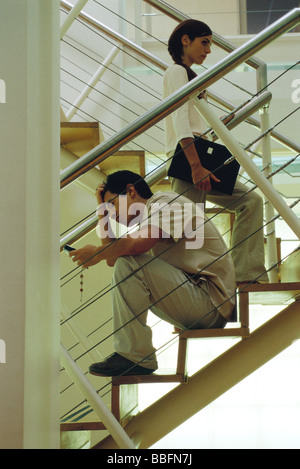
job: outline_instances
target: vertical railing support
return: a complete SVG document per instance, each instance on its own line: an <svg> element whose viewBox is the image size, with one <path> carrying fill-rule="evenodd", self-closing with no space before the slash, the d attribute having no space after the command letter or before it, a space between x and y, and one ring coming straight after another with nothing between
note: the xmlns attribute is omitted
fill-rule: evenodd
<svg viewBox="0 0 300 469"><path fill-rule="evenodd" d="M98 351L93 348L93 344L85 334L78 323L77 323L75 318L71 316L69 312L67 311L67 307L61 302L61 316L66 323L67 327L68 327L74 336L80 343L80 344L84 349L90 357L93 362L101 361L103 358Z"/></svg>
<svg viewBox="0 0 300 469"><path fill-rule="evenodd" d="M67 17L65 21L61 27L60 34L60 38L62 39L74 21L80 13L88 1L89 0L79 0L77 4L72 8Z"/></svg>
<svg viewBox="0 0 300 469"><path fill-rule="evenodd" d="M277 252L276 237L276 230L274 218L274 208L266 196L264 194L264 212L266 224L265 235L266 233L266 261L268 272L270 282L274 283L279 281ZM270 175L272 171L271 137L269 132L262 138L262 154L264 173L266 177ZM258 82L258 91L266 90L268 86L267 69L267 64L262 64L258 67L257 71L259 79ZM261 107L260 114L260 125L262 134L270 128L269 103ZM271 185L273 179L269 179Z"/></svg>
<svg viewBox="0 0 300 469"><path fill-rule="evenodd" d="M65 348L61 344L61 362L69 376L73 380L95 412L99 417L106 428L121 450L122 449L136 449L134 444L115 417L109 410L80 369Z"/></svg>
<svg viewBox="0 0 300 469"><path fill-rule="evenodd" d="M269 279L271 283L278 282L279 278L278 273L278 261L281 259L277 259L276 230L275 232L275 221L272 221L275 215L274 208L267 197L264 194L264 202L265 200L264 208L265 220L267 224L265 229L266 241L266 266L269 273ZM262 151L263 171L265 176L268 177L272 172L271 138L269 132L262 138ZM261 131L263 133L270 128L270 123L268 106L264 106L260 111ZM272 179L270 178L270 184L272 184Z"/></svg>
<svg viewBox="0 0 300 469"><path fill-rule="evenodd" d="M98 69L90 81L85 87L69 110L66 115L68 121L70 121L77 112L81 105L91 92L95 86L107 69L107 68L112 62L117 55L120 49L119 47L115 46L110 52Z"/></svg>

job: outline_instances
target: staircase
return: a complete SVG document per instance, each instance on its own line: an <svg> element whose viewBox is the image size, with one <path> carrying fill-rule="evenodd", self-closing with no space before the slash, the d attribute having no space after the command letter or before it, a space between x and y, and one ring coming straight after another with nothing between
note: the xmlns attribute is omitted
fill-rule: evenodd
<svg viewBox="0 0 300 469"><path fill-rule="evenodd" d="M111 410L113 417L125 434L125 445L127 435L135 448L148 448L177 426L210 403L287 347L295 340L300 338L299 306L300 280L298 248L282 261L279 255L278 259L280 266L278 282L264 285L257 284L243 285L236 289L239 307L236 324L229 324L224 330L197 330L185 331L175 330L171 341L178 345L177 362L171 370L161 370L149 376L120 377L100 386L107 394L107 386L112 392L109 400L104 396L107 408ZM64 440L63 447L85 447L89 438L85 432L97 432L97 438L102 432L102 441L94 445L95 449L114 448L123 447L108 432L112 434L111 427L104 423L91 405L84 403L71 413L72 418L62 419L61 429ZM144 177L148 175L146 149L134 150L118 150L102 161L75 181L68 189L80 197L81 191L92 197L96 187L109 174L119 169L130 169ZM62 112L61 135L62 170L68 167L105 141L100 122L67 122ZM217 339L231 339L228 350L194 374L189 374L188 345L191 340ZM143 384L154 384L173 383L175 388L145 410L139 411L139 392L143 393ZM284 308L280 313L258 329L251 329L251 305L280 305ZM159 178L153 190L168 190L169 186L166 180ZM93 227L83 234L94 241ZM88 318L80 323L83 328L90 326ZM72 242L80 242L82 236L73 237ZM104 275L109 283L110 272L104 271ZM277 253L280 253L280 241L277 245ZM93 385L98 386L98 382L92 378ZM95 210L92 202L89 211ZM225 216L229 219L231 214L225 212ZM214 214L218 209L212 208ZM84 238L83 244L88 244ZM236 344L230 347L232 341Z"/></svg>
<svg viewBox="0 0 300 469"><path fill-rule="evenodd" d="M251 315L248 310L253 305L279 305L285 306L291 304L299 309L300 280L299 263L299 250L295 250L281 265L280 274L281 282L263 285L259 284L243 285L236 289L239 302L237 322L223 329L181 331L174 329L174 341L178 342L177 363L173 370L161 370L149 376L129 376L113 379L111 383L111 401L109 406L112 413L125 429L141 415L146 411L139 412L139 392L143 393L143 384L152 384L173 383L183 389L188 389L187 385L195 375L190 376L188 370L188 341L198 339L213 339L220 338L235 339L239 338L242 342L249 339L255 331L251 331ZM62 131L61 146L63 151L68 151L75 158L79 158L83 144L87 150L99 139L97 132L98 124L62 123ZM106 426L99 420L83 419L77 422L60 423L63 437L63 445L79 447L80 442L84 442L83 446L88 444L90 436L89 432L107 431ZM103 177L121 167L125 158L128 158L127 162L132 164L131 169L141 175L145 175L145 156L140 152L119 152L109 159L109 164L103 166L95 171ZM115 444L111 437L107 437L103 441L95 445L95 448L113 448ZM162 188L167 190L171 187L165 182ZM225 212L225 214L232 224L231 214ZM216 214L218 209L208 209L211 213ZM280 253L280 240L278 240L278 253ZM87 187L92 193L94 187Z"/></svg>

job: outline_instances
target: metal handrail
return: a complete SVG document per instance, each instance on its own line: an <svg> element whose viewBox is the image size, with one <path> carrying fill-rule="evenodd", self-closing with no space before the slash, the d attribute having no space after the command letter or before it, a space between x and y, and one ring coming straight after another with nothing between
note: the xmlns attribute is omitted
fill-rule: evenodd
<svg viewBox="0 0 300 469"><path fill-rule="evenodd" d="M77 178L104 160L127 143L164 118L184 103L187 102L194 93L202 90L214 83L220 78L228 73L238 65L246 60L256 52L293 27L300 22L300 9L296 8L282 17L257 35L241 46L233 51L225 58L197 77L167 98L110 138L96 147L74 163L61 172L61 188L65 187Z"/></svg>

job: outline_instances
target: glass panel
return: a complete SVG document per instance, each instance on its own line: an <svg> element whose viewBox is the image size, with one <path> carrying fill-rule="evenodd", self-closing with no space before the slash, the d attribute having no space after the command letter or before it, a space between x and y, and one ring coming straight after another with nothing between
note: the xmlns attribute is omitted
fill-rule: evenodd
<svg viewBox="0 0 300 469"><path fill-rule="evenodd" d="M246 0L247 10L247 30L248 34L255 34L259 32L277 20L289 11L300 6L299 0L267 0L263 2L260 0ZM289 32L295 32L296 27L295 29Z"/></svg>

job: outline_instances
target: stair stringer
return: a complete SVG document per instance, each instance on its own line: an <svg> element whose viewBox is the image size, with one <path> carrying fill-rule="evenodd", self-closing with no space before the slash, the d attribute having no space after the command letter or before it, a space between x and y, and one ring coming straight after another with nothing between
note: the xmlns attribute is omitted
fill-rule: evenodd
<svg viewBox="0 0 300 469"><path fill-rule="evenodd" d="M248 338L239 342L189 378L188 382L177 387L165 395L135 417L125 428L126 433L140 449L145 449L150 447L169 433L219 397L288 347L296 340L300 339L300 301L295 301L267 322L252 332ZM93 449L114 449L118 448L112 437L108 437L96 444Z"/></svg>

